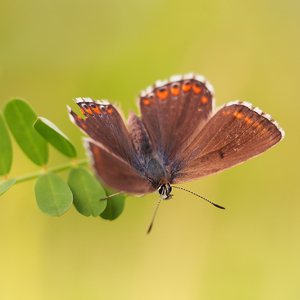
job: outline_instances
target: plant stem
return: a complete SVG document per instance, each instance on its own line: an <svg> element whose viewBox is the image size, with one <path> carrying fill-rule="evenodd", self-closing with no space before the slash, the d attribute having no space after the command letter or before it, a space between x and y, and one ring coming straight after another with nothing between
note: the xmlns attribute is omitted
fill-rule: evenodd
<svg viewBox="0 0 300 300"><path fill-rule="evenodd" d="M29 180L37 178L43 174L50 171L53 172L60 172L69 169L73 167L78 167L79 165L83 165L88 163L88 159L87 158L79 160L75 159L74 160L67 163L61 165L48 168L47 169L44 165L42 169L36 172L22 176L16 178L16 183L18 183Z"/></svg>

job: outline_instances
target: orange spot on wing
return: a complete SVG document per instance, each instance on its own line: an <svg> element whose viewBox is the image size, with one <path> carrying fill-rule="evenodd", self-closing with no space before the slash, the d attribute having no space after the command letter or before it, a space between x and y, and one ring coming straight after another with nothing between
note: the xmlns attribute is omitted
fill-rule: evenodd
<svg viewBox="0 0 300 300"><path fill-rule="evenodd" d="M158 89L156 92L156 94L160 99L165 100L167 98L168 94L168 93L167 89L163 88L165 89Z"/></svg>
<svg viewBox="0 0 300 300"><path fill-rule="evenodd" d="M80 120L82 120L82 117L81 117L77 115L76 114L76 118Z"/></svg>
<svg viewBox="0 0 300 300"><path fill-rule="evenodd" d="M96 112L97 114L101 114L98 106L94 107L91 108L95 111L93 112Z"/></svg>
<svg viewBox="0 0 300 300"><path fill-rule="evenodd" d="M81 124L83 130L86 130L87 128L85 124Z"/></svg>
<svg viewBox="0 0 300 300"><path fill-rule="evenodd" d="M86 115L85 111L81 108L80 109L83 115Z"/></svg>
<svg viewBox="0 0 300 300"><path fill-rule="evenodd" d="M89 108L87 108L86 111L91 115L93 115L93 113L91 109Z"/></svg>
<svg viewBox="0 0 300 300"><path fill-rule="evenodd" d="M202 90L202 88L201 87L196 84L198 83L194 83L193 86L193 91L197 94L199 94Z"/></svg>
<svg viewBox="0 0 300 300"><path fill-rule="evenodd" d="M99 148L97 147L93 147L92 151L93 149L93 154L97 156L100 154Z"/></svg>
<svg viewBox="0 0 300 300"><path fill-rule="evenodd" d="M204 104L205 104L209 101L207 97L206 96L202 96L201 98L201 102Z"/></svg>
<svg viewBox="0 0 300 300"><path fill-rule="evenodd" d="M107 110L108 113L111 114L113 113L113 108L111 107L110 106Z"/></svg>
<svg viewBox="0 0 300 300"><path fill-rule="evenodd" d="M145 98L142 100L144 105L148 106L150 104L150 100L146 98Z"/></svg>
<svg viewBox="0 0 300 300"><path fill-rule="evenodd" d="M186 92L190 90L191 88L191 82L185 82L184 84L183 82L182 89L185 93Z"/></svg>
<svg viewBox="0 0 300 300"><path fill-rule="evenodd" d="M179 86L172 86L171 88L171 92L173 96L177 96L179 94L180 90Z"/></svg>
<svg viewBox="0 0 300 300"><path fill-rule="evenodd" d="M235 111L233 114L233 116L234 116L238 119L240 119L244 117L244 115L243 114L238 112L239 111Z"/></svg>
<svg viewBox="0 0 300 300"><path fill-rule="evenodd" d="M261 125L257 122L256 121L253 125L254 127L259 129L263 126Z"/></svg>
<svg viewBox="0 0 300 300"><path fill-rule="evenodd" d="M245 117L245 119L244 119L246 123L250 125L252 122L252 121L249 117Z"/></svg>

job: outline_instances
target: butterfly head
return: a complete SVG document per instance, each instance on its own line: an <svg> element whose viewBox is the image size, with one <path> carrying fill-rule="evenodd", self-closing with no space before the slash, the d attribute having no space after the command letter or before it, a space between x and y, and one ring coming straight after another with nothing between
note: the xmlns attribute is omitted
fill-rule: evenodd
<svg viewBox="0 0 300 300"><path fill-rule="evenodd" d="M170 194L172 190L172 188L169 183L165 183L163 184L158 187L158 192L162 197L164 200L168 200L172 198L172 196L174 195Z"/></svg>

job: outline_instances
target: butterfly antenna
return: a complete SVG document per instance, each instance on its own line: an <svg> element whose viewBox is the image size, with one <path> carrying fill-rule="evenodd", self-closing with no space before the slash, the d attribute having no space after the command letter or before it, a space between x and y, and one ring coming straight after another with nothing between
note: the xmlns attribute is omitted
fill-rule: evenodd
<svg viewBox="0 0 300 300"><path fill-rule="evenodd" d="M147 232L147 234L149 234L152 228L156 214L161 201L162 197L160 197L157 205L152 218L149 228Z"/></svg>
<svg viewBox="0 0 300 300"><path fill-rule="evenodd" d="M211 204L218 208L223 209L225 209L225 207L219 205L199 195L191 191L181 187L171 185L173 186L170 187L180 189L190 193L201 198Z"/></svg>
<svg viewBox="0 0 300 300"><path fill-rule="evenodd" d="M122 192L118 192L114 194L112 194L106 197L100 199L99 201L105 200L109 198L113 197L120 194L125 193L121 191Z"/></svg>

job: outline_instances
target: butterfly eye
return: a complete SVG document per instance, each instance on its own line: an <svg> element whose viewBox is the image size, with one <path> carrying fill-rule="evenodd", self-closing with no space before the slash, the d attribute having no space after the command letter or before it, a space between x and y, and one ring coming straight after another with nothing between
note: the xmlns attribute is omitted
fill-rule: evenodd
<svg viewBox="0 0 300 300"><path fill-rule="evenodd" d="M172 192L172 188L169 183L168 185L167 183L166 188L168 194L169 194Z"/></svg>
<svg viewBox="0 0 300 300"><path fill-rule="evenodd" d="M160 186L158 189L158 192L161 196L164 192L164 186Z"/></svg>

